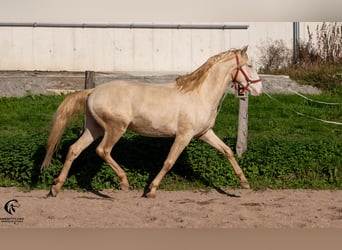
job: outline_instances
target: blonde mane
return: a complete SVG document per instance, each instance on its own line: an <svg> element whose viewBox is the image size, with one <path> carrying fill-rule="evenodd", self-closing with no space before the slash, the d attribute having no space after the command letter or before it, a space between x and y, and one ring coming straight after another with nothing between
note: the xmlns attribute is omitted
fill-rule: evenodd
<svg viewBox="0 0 342 250"><path fill-rule="evenodd" d="M213 65L220 61L224 58L232 54L232 52L236 52L236 50L231 50L227 52L225 51L211 57L202 65L197 69L191 73L181 76L177 77L176 80L176 84L178 88L180 91L189 92L199 88L207 76L209 72Z"/></svg>

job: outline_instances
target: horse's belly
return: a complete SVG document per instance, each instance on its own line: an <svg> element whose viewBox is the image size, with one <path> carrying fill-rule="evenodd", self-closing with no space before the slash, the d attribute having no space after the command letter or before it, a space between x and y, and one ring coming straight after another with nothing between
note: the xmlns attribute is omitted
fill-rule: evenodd
<svg viewBox="0 0 342 250"><path fill-rule="evenodd" d="M145 119L142 117L138 117L134 119L133 119L129 125L128 128L130 130L138 133L145 136L156 137L171 137L175 135L176 133L176 125L172 122L161 121L160 119L155 120Z"/></svg>

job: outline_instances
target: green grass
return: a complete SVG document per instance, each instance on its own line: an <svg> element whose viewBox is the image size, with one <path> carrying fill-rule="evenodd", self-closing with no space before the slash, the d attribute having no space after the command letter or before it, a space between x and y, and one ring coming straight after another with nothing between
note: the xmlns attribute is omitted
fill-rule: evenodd
<svg viewBox="0 0 342 250"><path fill-rule="evenodd" d="M322 119L342 122L342 105L332 106L313 103L294 95L273 95L277 102L264 95L257 97L249 97L249 139L247 152L238 160L253 188L307 188L342 189L342 126L324 123L298 115L295 111ZM54 156L51 166L46 170L41 172L40 167L45 151L45 145L49 130L51 118L64 96L29 96L22 98L0 98L0 186L18 186L28 188L48 188L60 170L69 146L77 139L82 131L82 117L72 123L63 136L58 153ZM228 161L218 152L202 142L193 140L179 158L174 167L165 177L160 188L169 190L203 188L217 186L231 188L239 188L237 179ZM146 187L159 171L172 143L172 139L147 138L128 132L118 143L111 154L127 172L128 178L132 187L138 189ZM112 170L95 154L96 141L75 161L64 187L75 189L89 189L100 190L106 188L119 188L117 178ZM214 131L234 150L237 130L238 100L234 96L228 95L217 118ZM329 102L341 102L341 92L326 92L309 98Z"/></svg>
<svg viewBox="0 0 342 250"><path fill-rule="evenodd" d="M23 98L0 98L0 132L1 136L23 136L31 134L33 132L40 132L38 133L46 132L52 116L59 104L64 98L63 96L57 96L53 97L47 96L28 96Z"/></svg>
<svg viewBox="0 0 342 250"><path fill-rule="evenodd" d="M341 127L336 125L331 125L325 124L319 121L298 115L296 112L302 113L308 116L326 120L330 120L340 122L342 121L342 105L336 105L336 106L313 103L295 95L289 95L273 94L272 96L275 100L270 99L267 95L249 98L249 138L253 140L264 136L284 139L299 140L321 137L326 139L329 138L333 140L341 133ZM221 112L217 118L214 129L221 138L227 136L236 138L238 106L238 100L229 96L224 103ZM316 96L307 96L313 99L319 101L342 103L341 97L329 97L326 93Z"/></svg>

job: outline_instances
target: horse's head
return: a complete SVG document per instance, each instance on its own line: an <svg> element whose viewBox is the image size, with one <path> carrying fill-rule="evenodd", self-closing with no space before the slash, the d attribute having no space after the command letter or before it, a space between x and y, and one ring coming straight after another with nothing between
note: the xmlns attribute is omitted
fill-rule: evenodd
<svg viewBox="0 0 342 250"><path fill-rule="evenodd" d="M245 91L249 91L253 96L257 96L261 94L262 92L262 83L256 71L253 66L251 66L248 62L248 57L246 52L248 47L247 45L240 50L235 51L235 58L237 66L233 76L232 80L235 86L236 91L239 91L239 94L244 94Z"/></svg>

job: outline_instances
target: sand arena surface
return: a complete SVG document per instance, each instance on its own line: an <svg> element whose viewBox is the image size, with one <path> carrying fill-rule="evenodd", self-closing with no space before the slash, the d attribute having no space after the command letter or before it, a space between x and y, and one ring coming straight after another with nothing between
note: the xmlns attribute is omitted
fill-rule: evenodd
<svg viewBox="0 0 342 250"><path fill-rule="evenodd" d="M0 228L342 228L342 190L331 191L327 190L264 190L260 191L246 190L223 190L171 191L158 190L156 199L142 198L143 190L133 190L126 192L118 190L104 190L98 193L64 190L55 198L46 198L47 190L22 191L15 188L0 188ZM4 206L9 200L17 199L19 205L12 214L7 213Z"/></svg>

